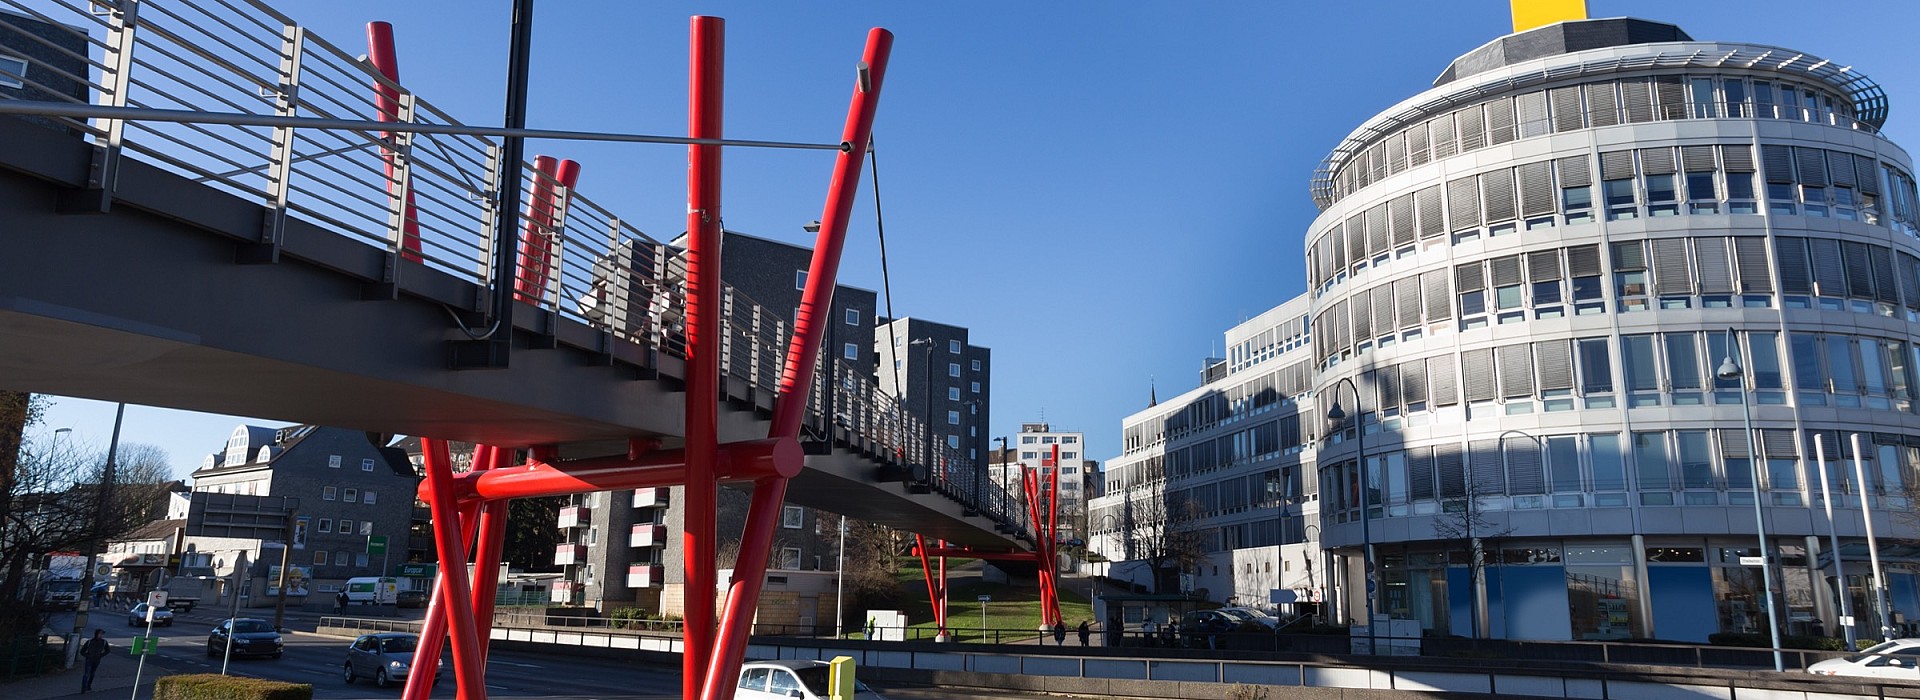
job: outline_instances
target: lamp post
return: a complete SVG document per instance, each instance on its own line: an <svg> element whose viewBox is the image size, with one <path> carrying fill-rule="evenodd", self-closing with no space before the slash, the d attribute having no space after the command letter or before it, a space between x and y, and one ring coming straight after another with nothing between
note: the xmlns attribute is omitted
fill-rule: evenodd
<svg viewBox="0 0 1920 700"><path fill-rule="evenodd" d="M1377 653L1374 593L1376 588L1374 548L1370 530L1371 486L1364 448L1364 413L1357 387L1350 377L1343 377L1336 381L1332 388L1345 385L1353 395L1355 408L1354 423L1356 442L1356 461L1360 485L1360 513L1363 544L1364 593L1367 637L1367 654ZM1347 417L1335 397L1326 415L1329 422L1336 425L1343 423Z"/></svg>
<svg viewBox="0 0 1920 700"><path fill-rule="evenodd" d="M999 464L1000 472L999 478L995 480L997 488L1002 495L999 512L1003 518L1008 506L1005 500L1007 477L1007 463L1009 458L1008 443L1008 437L1004 436L993 438L1000 442L1000 460Z"/></svg>
<svg viewBox="0 0 1920 700"><path fill-rule="evenodd" d="M926 478L933 478L932 450L932 429L930 367L933 338L919 338L910 342L909 346L918 346L922 348L922 386L923 396L922 407L923 433L922 468L927 470Z"/></svg>
<svg viewBox="0 0 1920 700"><path fill-rule="evenodd" d="M844 612L843 605L844 577L844 559L847 530L846 515L840 515L838 554L836 561L836 574L835 639L841 638L843 633Z"/></svg>
<svg viewBox="0 0 1920 700"><path fill-rule="evenodd" d="M118 443L124 416L125 402L117 404L114 426L101 480L96 490L96 500L86 553L83 559L83 572L74 617L73 626L68 639L66 666L71 669L77 661L79 648L88 620L91 603L91 590L94 584L96 564L102 545L101 539L105 536L103 521L111 504L111 493L116 481L116 460Z"/></svg>
<svg viewBox="0 0 1920 700"><path fill-rule="evenodd" d="M1743 414L1743 428L1749 453L1748 457L1757 535L1760 552L1766 611L1769 623L1775 672L1784 672L1784 662L1781 650L1780 630L1774 597L1774 585L1771 573L1772 557L1767 542L1759 482L1759 452L1751 415L1751 403L1747 393L1743 369L1738 362L1737 329L1728 328L1725 357L1715 373L1720 379L1737 380Z"/></svg>

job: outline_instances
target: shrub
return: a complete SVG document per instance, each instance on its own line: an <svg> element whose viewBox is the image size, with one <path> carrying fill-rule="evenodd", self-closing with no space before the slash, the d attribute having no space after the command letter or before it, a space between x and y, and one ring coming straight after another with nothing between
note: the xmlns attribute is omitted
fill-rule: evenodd
<svg viewBox="0 0 1920 700"><path fill-rule="evenodd" d="M210 674L184 674L159 677L153 695L154 700L313 700L313 687L309 684L294 684L261 679Z"/></svg>
<svg viewBox="0 0 1920 700"><path fill-rule="evenodd" d="M1794 649L1832 651L1846 651L1845 640L1840 638L1813 636L1783 636L1781 640L1781 648ZM1732 646L1766 648L1771 646L1770 635L1762 633L1715 633L1709 635L1709 644L1719 646ZM1861 640L1862 649L1867 645L1868 640Z"/></svg>

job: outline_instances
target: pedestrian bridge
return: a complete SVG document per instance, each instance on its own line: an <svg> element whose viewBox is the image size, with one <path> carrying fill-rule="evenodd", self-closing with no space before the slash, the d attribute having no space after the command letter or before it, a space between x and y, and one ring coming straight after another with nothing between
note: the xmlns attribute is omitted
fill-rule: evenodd
<svg viewBox="0 0 1920 700"><path fill-rule="evenodd" d="M624 454L634 438L677 448L684 433L684 252L645 235L544 167L512 163L529 197L502 205L489 185L503 166L500 139L472 133L368 64L258 2L241 1L216 16L189 3L61 1L34 18L0 11L0 56L25 56L24 72L0 59L0 261L0 386L19 390L511 446L553 445L562 459ZM861 370L821 361L806 422L807 469L791 481L786 500L967 545L1000 549L1020 545L1027 528L1016 501L945 444L925 445L926 428ZM763 439L791 329L785 317L727 290L720 441ZM489 265L499 245L518 253L515 278L504 285ZM363 123L382 115L441 133L385 132ZM359 122L359 128L327 128L260 121L288 117ZM89 108L145 109L163 120L87 116ZM492 231L501 215L517 216L519 240L497 240ZM495 298L511 294L510 317L487 318ZM502 355L475 338L509 339Z"/></svg>

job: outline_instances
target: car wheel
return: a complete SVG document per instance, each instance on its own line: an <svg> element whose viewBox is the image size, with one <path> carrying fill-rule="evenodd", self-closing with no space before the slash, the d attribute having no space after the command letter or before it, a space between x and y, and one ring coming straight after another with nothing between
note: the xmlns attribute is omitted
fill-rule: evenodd
<svg viewBox="0 0 1920 700"><path fill-rule="evenodd" d="M377 671L375 681L377 686L381 688L386 688L390 686L391 682L386 670L384 668Z"/></svg>
<svg viewBox="0 0 1920 700"><path fill-rule="evenodd" d="M357 679L352 663L349 661L344 664L344 669L343 678L345 683L349 684L353 684Z"/></svg>

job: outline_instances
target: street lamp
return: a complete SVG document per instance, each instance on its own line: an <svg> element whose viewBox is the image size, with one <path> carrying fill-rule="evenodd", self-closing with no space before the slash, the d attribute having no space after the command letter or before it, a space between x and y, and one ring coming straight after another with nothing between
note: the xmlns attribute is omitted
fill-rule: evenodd
<svg viewBox="0 0 1920 700"><path fill-rule="evenodd" d="M1343 384L1353 393L1355 409L1354 423L1356 440L1356 456L1360 485L1360 511L1363 545L1364 591L1367 639L1367 654L1377 653L1374 592L1376 588L1374 546L1371 538L1370 525L1371 487L1364 446L1364 416L1361 399L1356 386L1350 377L1341 377L1330 389L1336 389ZM1347 416L1335 398L1326 415L1327 421L1336 426L1344 422Z"/></svg>
<svg viewBox="0 0 1920 700"><path fill-rule="evenodd" d="M1737 380L1741 401L1750 472L1750 480L1763 578L1766 611L1769 624L1775 672L1784 672L1784 662L1781 650L1780 630L1774 597L1774 585L1771 573L1772 559L1767 541L1760 491L1759 452L1751 415L1751 403L1748 397L1743 369L1738 362L1737 329L1728 328L1726 342L1726 355L1716 371L1716 377L1728 380Z"/></svg>
<svg viewBox="0 0 1920 700"><path fill-rule="evenodd" d="M95 560L99 555L105 534L102 521L110 505L111 492L116 480L116 455L124 414L125 402L117 404L115 421L101 481L96 490L96 500L86 554L83 560L84 568L73 623L68 642L66 665L69 669L76 663L80 644L87 624L91 601L90 597L95 577Z"/></svg>

